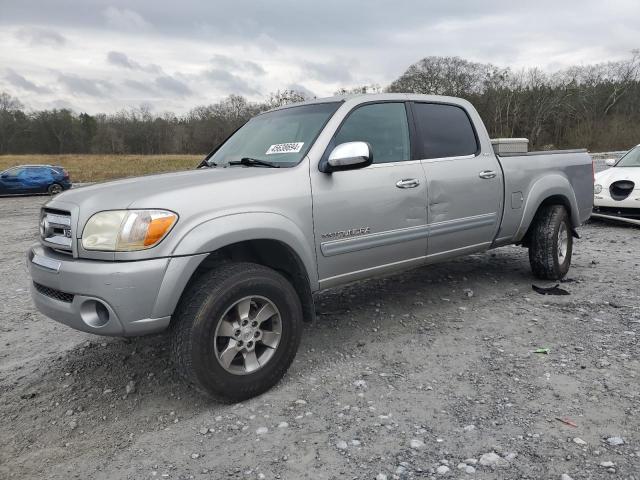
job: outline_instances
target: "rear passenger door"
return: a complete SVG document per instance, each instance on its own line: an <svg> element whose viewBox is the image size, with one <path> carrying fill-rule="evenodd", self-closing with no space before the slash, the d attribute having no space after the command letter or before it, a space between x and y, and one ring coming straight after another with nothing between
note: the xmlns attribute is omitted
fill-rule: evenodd
<svg viewBox="0 0 640 480"><path fill-rule="evenodd" d="M503 196L503 189L501 168L493 152L482 152L477 133L467 111L461 106L443 103L427 103L413 102L411 106L416 130L417 151L425 172L429 195L428 202L429 245L428 252L429 258L458 254L488 248L497 232Z"/></svg>

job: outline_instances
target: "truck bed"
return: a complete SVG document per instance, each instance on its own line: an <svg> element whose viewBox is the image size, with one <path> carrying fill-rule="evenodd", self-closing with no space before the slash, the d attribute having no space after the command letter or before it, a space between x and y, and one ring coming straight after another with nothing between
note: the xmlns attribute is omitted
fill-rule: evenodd
<svg viewBox="0 0 640 480"><path fill-rule="evenodd" d="M498 246L521 241L539 205L533 205L542 199L557 195L559 199L568 193L575 196L568 199L567 207L570 207L572 224L576 227L585 222L591 214L593 199L593 167L591 158L585 149L576 149L572 150L536 151L524 153L507 153L496 156L503 172L504 184L504 199L502 223L493 246Z"/></svg>

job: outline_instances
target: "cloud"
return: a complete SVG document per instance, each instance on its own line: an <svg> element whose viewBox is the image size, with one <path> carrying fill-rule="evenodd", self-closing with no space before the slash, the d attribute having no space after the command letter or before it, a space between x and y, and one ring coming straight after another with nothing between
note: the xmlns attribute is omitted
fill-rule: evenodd
<svg viewBox="0 0 640 480"><path fill-rule="evenodd" d="M167 92L177 95L181 97L187 96L192 94L192 91L188 85L181 81L171 76L166 75L155 78L155 85L161 89Z"/></svg>
<svg viewBox="0 0 640 480"><path fill-rule="evenodd" d="M255 94L260 92L251 86L242 77L233 74L225 70L215 68L205 71L203 75L207 79L209 83L221 90L225 91L225 93L244 94Z"/></svg>
<svg viewBox="0 0 640 480"><path fill-rule="evenodd" d="M7 69L6 72L5 78L10 84L14 86L22 89L26 91L43 94L51 93L51 89L41 86L37 85L11 69Z"/></svg>
<svg viewBox="0 0 640 480"><path fill-rule="evenodd" d="M122 84L132 90L135 90L141 92L150 93L150 91L154 86L146 82L143 82L131 79L125 79Z"/></svg>
<svg viewBox="0 0 640 480"><path fill-rule="evenodd" d="M94 97L103 97L113 89L113 85L108 81L85 78L71 74L61 74L58 75L58 81L71 93L75 95L86 95Z"/></svg>
<svg viewBox="0 0 640 480"><path fill-rule="evenodd" d="M324 63L305 61L301 63L302 69L306 75L322 82L332 83L339 82L348 82L352 80L352 76L350 72L353 70L353 66L345 61L336 61L328 63Z"/></svg>
<svg viewBox="0 0 640 480"><path fill-rule="evenodd" d="M138 70L151 73L161 73L162 71L161 67L155 64L143 65L131 59L125 54L121 52L114 51L110 51L107 55L107 62L115 66L116 66L133 70Z"/></svg>
<svg viewBox="0 0 640 480"><path fill-rule="evenodd" d="M140 14L132 10L124 8L120 9L111 5L102 12L109 27L119 30L132 31L141 31L148 30L151 26Z"/></svg>
<svg viewBox="0 0 640 480"><path fill-rule="evenodd" d="M257 76L266 74L265 69L260 65L252 61L235 59L221 54L215 54L211 59L211 63L218 68L223 69L244 72L250 73Z"/></svg>
<svg viewBox="0 0 640 480"><path fill-rule="evenodd" d="M18 30L15 35L19 39L26 42L32 46L52 46L57 47L65 45L67 42L65 37L55 30L41 27L25 27Z"/></svg>

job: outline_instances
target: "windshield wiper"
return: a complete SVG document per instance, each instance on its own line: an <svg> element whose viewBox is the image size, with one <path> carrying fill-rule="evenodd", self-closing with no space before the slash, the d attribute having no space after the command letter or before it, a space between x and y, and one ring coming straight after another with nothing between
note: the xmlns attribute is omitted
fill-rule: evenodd
<svg viewBox="0 0 640 480"><path fill-rule="evenodd" d="M280 166L274 163L258 159L248 157L244 157L239 161L233 161L229 162L229 165L241 165L250 167L253 166L257 166L275 168L280 168Z"/></svg>

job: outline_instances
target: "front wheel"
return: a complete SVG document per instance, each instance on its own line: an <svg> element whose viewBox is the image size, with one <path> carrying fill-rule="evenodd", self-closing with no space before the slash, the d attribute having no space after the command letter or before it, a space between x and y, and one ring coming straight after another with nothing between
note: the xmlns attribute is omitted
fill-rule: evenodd
<svg viewBox="0 0 640 480"><path fill-rule="evenodd" d="M568 211L561 205L548 205L541 208L534 218L529 240L529 258L531 267L535 276L541 279L558 280L562 278L568 273L571 262L573 239Z"/></svg>
<svg viewBox="0 0 640 480"><path fill-rule="evenodd" d="M172 337L172 349L174 360L180 374L206 394L223 401L240 401L262 393L277 383L287 370L294 358L300 341L302 326L302 307L297 293L289 281L278 272L260 265L248 263L222 263L215 269L195 280L183 296L173 318Z"/></svg>

